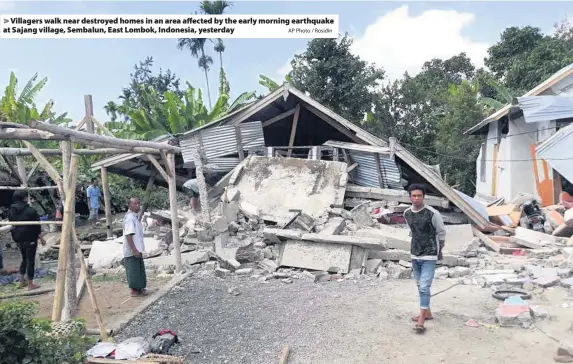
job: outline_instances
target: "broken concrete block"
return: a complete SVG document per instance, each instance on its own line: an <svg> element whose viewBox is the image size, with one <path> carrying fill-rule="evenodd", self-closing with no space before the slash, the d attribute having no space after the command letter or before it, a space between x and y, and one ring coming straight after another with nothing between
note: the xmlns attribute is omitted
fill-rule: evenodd
<svg viewBox="0 0 573 364"><path fill-rule="evenodd" d="M318 272L313 272L312 274L314 275L315 279L314 278L314 283L318 283L325 282L330 280L330 275L328 272L324 271L320 271Z"/></svg>
<svg viewBox="0 0 573 364"><path fill-rule="evenodd" d="M239 230L240 226L237 222L233 221L231 221L228 226L228 231L233 234L236 234Z"/></svg>
<svg viewBox="0 0 573 364"><path fill-rule="evenodd" d="M573 277L571 278L562 279L560 282L561 286L568 288L573 286Z"/></svg>
<svg viewBox="0 0 573 364"><path fill-rule="evenodd" d="M284 245L284 249L281 256L280 265L285 266L316 270L326 270L332 267L338 267L343 274L349 271L352 246L339 244L320 243L305 241L289 240Z"/></svg>
<svg viewBox="0 0 573 364"><path fill-rule="evenodd" d="M496 318L499 323L501 327L508 327L521 326L527 329L532 324L532 319L529 306L527 304L523 305L514 305L503 303L498 308L496 311Z"/></svg>
<svg viewBox="0 0 573 364"><path fill-rule="evenodd" d="M263 261L258 262L258 267L263 270L269 272L275 272L278 268L278 266L276 262L268 259L261 260Z"/></svg>
<svg viewBox="0 0 573 364"><path fill-rule="evenodd" d="M446 267L440 267L436 269L434 275L435 279L445 279L449 277L449 269Z"/></svg>
<svg viewBox="0 0 573 364"><path fill-rule="evenodd" d="M216 268L215 271L215 275L220 278L224 278L227 276L231 273L231 271L226 269L220 268Z"/></svg>
<svg viewBox="0 0 573 364"><path fill-rule="evenodd" d="M237 260L233 259L226 259L225 262L226 263L231 267L236 270L236 269L240 268L241 265Z"/></svg>
<svg viewBox="0 0 573 364"><path fill-rule="evenodd" d="M360 227L371 227L376 225L376 222L371 218L370 208L368 203L364 203L356 207L350 211L353 221Z"/></svg>
<svg viewBox="0 0 573 364"><path fill-rule="evenodd" d="M412 270L401 266L397 264L393 263L390 263L386 268L387 271L389 275L392 279L407 279L411 278L411 276Z"/></svg>
<svg viewBox="0 0 573 364"><path fill-rule="evenodd" d="M368 273L372 273L376 272L382 261L381 259L368 259L366 262L366 266L365 266L367 274Z"/></svg>
<svg viewBox="0 0 573 364"><path fill-rule="evenodd" d="M532 316L536 319L542 319L549 318L549 311L545 307L537 305L533 305L535 306L530 306Z"/></svg>
<svg viewBox="0 0 573 364"><path fill-rule="evenodd" d="M367 257L368 251L365 249L361 247L356 246L352 246L351 256L350 261L350 265L349 269L351 270L355 269L359 269L361 270L363 262L364 262L364 258Z"/></svg>
<svg viewBox="0 0 573 364"><path fill-rule="evenodd" d="M228 221L235 221L238 219L239 207L239 203L234 201L233 202L227 203L222 203L220 204L222 217L223 216Z"/></svg>
<svg viewBox="0 0 573 364"><path fill-rule="evenodd" d="M548 287L554 286L556 284L561 280L558 276L545 276L533 280L534 284L545 288Z"/></svg>
<svg viewBox="0 0 573 364"><path fill-rule="evenodd" d="M344 218L340 217L334 217L328 220L328 221L323 227L319 234L324 235L336 235L340 234L346 225L346 221Z"/></svg>
<svg viewBox="0 0 573 364"><path fill-rule="evenodd" d="M402 260L401 260L397 263L401 266L407 268L412 268L412 264L410 261Z"/></svg>
<svg viewBox="0 0 573 364"><path fill-rule="evenodd" d="M217 216L212 219L212 228L215 234L223 233L228 231L229 226L227 221L224 217L220 216Z"/></svg>
<svg viewBox="0 0 573 364"><path fill-rule="evenodd" d="M261 213L259 208L252 204L246 201L241 201L239 204L239 210L249 219L254 219L259 220L261 216Z"/></svg>
<svg viewBox="0 0 573 364"><path fill-rule="evenodd" d="M255 248L253 243L248 244L248 245L241 247L236 250L235 257L238 261L242 263L246 263L258 261L263 259L264 254L259 250Z"/></svg>
<svg viewBox="0 0 573 364"><path fill-rule="evenodd" d="M411 239L409 235L409 230L385 225L379 225L379 228L363 228L356 231L353 235L355 236L376 239L385 244L390 249L410 250L411 243Z"/></svg>
<svg viewBox="0 0 573 364"><path fill-rule="evenodd" d="M301 240L303 233L302 231L295 230L268 228L264 228L263 233L264 237L273 243L278 244L282 243L284 239L285 240Z"/></svg>
<svg viewBox="0 0 573 364"><path fill-rule="evenodd" d="M468 266L467 262L465 258L453 255L443 254L443 256L441 262L442 265L450 267L461 266Z"/></svg>
<svg viewBox="0 0 573 364"><path fill-rule="evenodd" d="M210 270L215 270L217 267L217 262L213 261L210 261L205 263L205 269Z"/></svg>
<svg viewBox="0 0 573 364"><path fill-rule="evenodd" d="M571 274L571 268L558 268L557 271L558 275L562 278L566 278L570 276Z"/></svg>
<svg viewBox="0 0 573 364"><path fill-rule="evenodd" d="M381 259L385 261L398 261L402 260L407 261L411 261L411 256L410 252L402 250L392 249L393 250L379 251L369 251L368 256L373 258L377 258Z"/></svg>
<svg viewBox="0 0 573 364"><path fill-rule="evenodd" d="M302 213L300 213L289 225L284 228L299 230L306 232L310 232L313 228L315 223L313 218L310 216L306 214Z"/></svg>
<svg viewBox="0 0 573 364"><path fill-rule="evenodd" d="M208 242L213 241L214 237L214 235L211 229L206 228L202 227L197 227L196 226L195 231L197 234L197 239L202 242Z"/></svg>
<svg viewBox="0 0 573 364"><path fill-rule="evenodd" d="M245 268L241 269L237 269L235 272L235 274L240 276L249 275L253 272L253 268Z"/></svg>
<svg viewBox="0 0 573 364"><path fill-rule="evenodd" d="M236 296L240 295L240 293L238 289L238 287L231 287L228 289L228 293L233 295Z"/></svg>
<svg viewBox="0 0 573 364"><path fill-rule="evenodd" d="M273 272L272 275L273 277L278 279L289 278L290 276L290 274L285 272Z"/></svg>
<svg viewBox="0 0 573 364"><path fill-rule="evenodd" d="M470 274L470 269L466 267L463 267L459 266L457 267L451 268L448 270L449 274L449 278L457 278L466 276Z"/></svg>
<svg viewBox="0 0 573 364"><path fill-rule="evenodd" d="M227 201L224 202L231 202L238 201L240 196L240 192L238 188L234 187L227 187L226 191Z"/></svg>

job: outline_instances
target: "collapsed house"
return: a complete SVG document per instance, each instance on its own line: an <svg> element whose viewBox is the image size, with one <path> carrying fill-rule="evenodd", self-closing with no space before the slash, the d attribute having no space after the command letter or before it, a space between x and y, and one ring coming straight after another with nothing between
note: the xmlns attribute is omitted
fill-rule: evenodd
<svg viewBox="0 0 573 364"><path fill-rule="evenodd" d="M188 241L196 238L206 246L207 241L213 241L213 251L226 261L235 260L237 247L249 246L249 232L269 243L279 243L281 247L275 256L277 265L319 270L336 267L343 273L362 267L368 259L368 252L398 249L392 257L407 257L409 248L408 230L404 229L403 212L410 204L406 187L414 183L424 183L428 188L426 203L439 209L448 224L463 224L463 233L457 237L467 245L473 238L472 224L479 232L495 230L483 205L446 184L440 176L437 168L425 164L394 140L385 141L367 132L288 84L284 85L264 98L216 121L177 136L182 152L177 161L177 186L181 189L184 181L196 175L192 151L199 151L204 173L218 173L221 177L218 183L209 188L209 198L214 209L208 218L213 227L213 236L205 236L201 228L195 228L194 222L206 219L189 215L182 232ZM118 155L93 164L94 169L105 167L109 171L160 185L164 183L148 160L136 155Z"/></svg>

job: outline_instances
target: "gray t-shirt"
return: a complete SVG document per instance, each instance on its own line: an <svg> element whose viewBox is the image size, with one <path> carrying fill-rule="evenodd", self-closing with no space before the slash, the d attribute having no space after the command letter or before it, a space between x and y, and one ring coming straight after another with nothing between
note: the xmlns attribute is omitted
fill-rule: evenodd
<svg viewBox="0 0 573 364"><path fill-rule="evenodd" d="M134 244L137 249L141 253L145 251L144 241L143 234L143 227L137 216L133 211L129 210L126 214L123 221L123 251L124 257L129 257L133 256L133 252L127 241L127 235L132 235Z"/></svg>

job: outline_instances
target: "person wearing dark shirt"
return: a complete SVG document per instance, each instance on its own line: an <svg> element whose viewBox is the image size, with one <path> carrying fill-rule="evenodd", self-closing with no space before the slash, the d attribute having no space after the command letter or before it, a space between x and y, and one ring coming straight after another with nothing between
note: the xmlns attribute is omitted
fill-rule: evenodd
<svg viewBox="0 0 573 364"><path fill-rule="evenodd" d="M46 243L42 235L41 225L19 225L14 227L11 232L12 238L19 248L22 256L22 260L19 271L20 277L21 287L26 287L26 277L28 290L32 290L40 287L35 285L33 281L35 274L35 259L38 240L40 240L44 246ZM9 217L9 221L17 222L30 221L40 221L39 215L34 208L29 205L29 196L27 191L16 191L13 195L13 202L10 208Z"/></svg>
<svg viewBox="0 0 573 364"><path fill-rule="evenodd" d="M183 186L186 190L186 191L190 196L190 206L192 211L196 213L197 209L200 195L198 182L196 178L195 179L191 179L185 182ZM206 187L209 188L213 187L220 179L218 174L214 173L205 173L204 177L206 183Z"/></svg>
<svg viewBox="0 0 573 364"><path fill-rule="evenodd" d="M418 287L420 306L420 314L412 319L415 323L414 330L419 333L425 332L424 321L433 319L430 307L430 290L434 276L436 265L442 258L442 253L445 243L446 231L442 216L438 211L424 203L425 193L425 187L421 185L412 184L408 189L412 206L403 213L411 232L411 248L412 270Z"/></svg>

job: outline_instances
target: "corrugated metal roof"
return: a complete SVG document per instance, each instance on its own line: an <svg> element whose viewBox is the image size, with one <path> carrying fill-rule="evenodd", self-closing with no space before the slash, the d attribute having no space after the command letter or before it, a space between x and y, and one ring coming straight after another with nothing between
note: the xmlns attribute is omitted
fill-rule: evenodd
<svg viewBox="0 0 573 364"><path fill-rule="evenodd" d="M571 124L559 130L536 148L537 155L546 161L549 165L570 182L573 182L573 124Z"/></svg>
<svg viewBox="0 0 573 364"><path fill-rule="evenodd" d="M188 138L180 141L184 163L187 164L192 163L191 150L195 148L202 150L207 163L211 163L214 159L237 153L237 141L234 125L225 125L202 130L197 136L202 140L199 142L194 138ZM258 121L256 122L243 123L239 125L242 143L244 150L255 147L264 147L265 145L262 123Z"/></svg>
<svg viewBox="0 0 573 364"><path fill-rule="evenodd" d="M523 110L525 122L528 123L532 123L569 118L573 117L573 97L555 96L543 95L545 96L534 96L518 97L519 107Z"/></svg>
<svg viewBox="0 0 573 364"><path fill-rule="evenodd" d="M401 189L402 187L400 183L401 178L399 169L394 160L391 159L382 155L379 156L382 179L383 184L381 187L376 166L375 154L371 153L351 150L348 153L353 163L357 163L358 165L353 171L353 180L355 184L366 187Z"/></svg>
<svg viewBox="0 0 573 364"><path fill-rule="evenodd" d="M539 95L543 92L555 85L562 80L567 77L573 74L573 63L563 68L522 96L535 96ZM472 134L476 132L485 126L492 122L497 121L509 113L513 106L513 105L508 104L485 119L465 132L464 134Z"/></svg>

